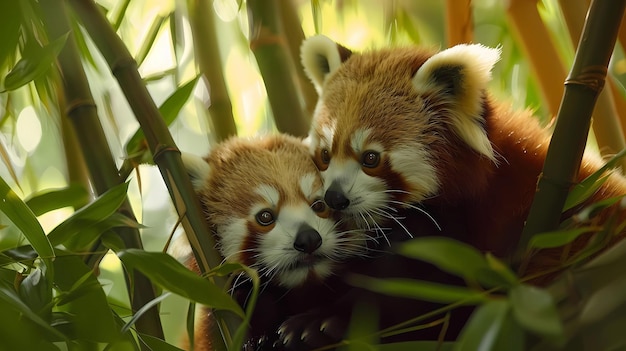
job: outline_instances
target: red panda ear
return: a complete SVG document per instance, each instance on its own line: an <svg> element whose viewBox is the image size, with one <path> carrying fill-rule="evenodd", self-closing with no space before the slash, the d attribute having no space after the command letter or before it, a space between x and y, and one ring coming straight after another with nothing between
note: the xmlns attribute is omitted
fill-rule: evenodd
<svg viewBox="0 0 626 351"><path fill-rule="evenodd" d="M348 49L336 43L326 36L318 35L309 38L304 41L301 47L301 59L306 73L315 85L316 89L320 92L325 79L327 75L333 72L346 60L351 56L352 52Z"/></svg>
<svg viewBox="0 0 626 351"><path fill-rule="evenodd" d="M483 96L488 83L491 79L491 70L500 57L500 50L486 47L478 44L461 44L440 52L429 58L416 72L412 80L413 85L419 93L436 92L440 96L448 98L447 103L452 105L451 114L453 125L458 135L470 146L477 151L495 162L495 154L483 126Z"/></svg>
<svg viewBox="0 0 626 351"><path fill-rule="evenodd" d="M206 160L198 156L188 153L182 152L181 156L184 166L189 176L195 191L201 190L203 186L210 173L210 169L209 165Z"/></svg>

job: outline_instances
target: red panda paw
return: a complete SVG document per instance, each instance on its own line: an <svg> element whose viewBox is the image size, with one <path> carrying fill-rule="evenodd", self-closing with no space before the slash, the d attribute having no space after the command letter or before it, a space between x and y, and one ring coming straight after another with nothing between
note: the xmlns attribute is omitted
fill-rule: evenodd
<svg viewBox="0 0 626 351"><path fill-rule="evenodd" d="M346 333L349 319L349 313L344 316L340 313L324 313L321 311L313 311L292 316L281 325L278 331L279 341L286 351L304 351L318 348L340 342Z"/></svg>

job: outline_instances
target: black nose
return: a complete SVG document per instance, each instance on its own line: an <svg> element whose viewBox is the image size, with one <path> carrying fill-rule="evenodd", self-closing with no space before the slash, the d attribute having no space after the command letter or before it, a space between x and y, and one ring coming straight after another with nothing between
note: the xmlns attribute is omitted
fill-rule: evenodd
<svg viewBox="0 0 626 351"><path fill-rule="evenodd" d="M348 207L350 203L349 199L345 197L345 196L339 185L333 182L326 192L324 199L328 206L336 210L342 210Z"/></svg>
<svg viewBox="0 0 626 351"><path fill-rule="evenodd" d="M320 247L322 243L322 239L318 232L314 229L310 227L305 225L300 228L299 229L294 242L294 248L298 251L305 253L313 253L316 249Z"/></svg>

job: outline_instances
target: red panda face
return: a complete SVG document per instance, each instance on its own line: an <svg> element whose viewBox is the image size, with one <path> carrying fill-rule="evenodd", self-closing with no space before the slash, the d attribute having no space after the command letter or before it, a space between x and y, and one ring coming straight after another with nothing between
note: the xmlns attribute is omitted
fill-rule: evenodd
<svg viewBox="0 0 626 351"><path fill-rule="evenodd" d="M484 89L490 77L490 69L499 57L499 51L478 45L462 45L437 53L411 48L386 49L359 54L354 54L323 36L306 39L302 47L302 59L305 70L315 85L320 96L309 135L309 150L322 174L325 188L324 198L328 205L356 223L357 227L380 231L380 226L390 220L398 221L395 214L399 208L415 208L414 204L439 195L446 171L454 157L473 154L495 162L495 154L484 128L483 107Z"/></svg>
<svg viewBox="0 0 626 351"><path fill-rule="evenodd" d="M323 199L324 191L320 174L308 155L307 149L300 140L285 135L252 140L232 139L217 146L210 154L207 160L193 161L186 155L184 161L194 180L194 185L204 207L208 221L217 237L221 252L227 261L242 263L257 269L260 275L277 284L289 288L299 286L307 282L323 280L332 274L335 262L346 257L360 254L364 248L361 238L352 234L338 232L337 225Z"/></svg>

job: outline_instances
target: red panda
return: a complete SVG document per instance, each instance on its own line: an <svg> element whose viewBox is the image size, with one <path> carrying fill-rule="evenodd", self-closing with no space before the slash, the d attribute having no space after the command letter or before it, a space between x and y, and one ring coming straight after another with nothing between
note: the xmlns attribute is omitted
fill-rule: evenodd
<svg viewBox="0 0 626 351"><path fill-rule="evenodd" d="M250 139L232 138L218 145L204 159L183 153L183 162L189 174L206 216L207 221L218 242L220 251L226 261L241 263L258 270L264 286L251 322L250 338L259 338L275 330L289 316L307 311L310 306L329 304L335 297L335 291L321 289L310 295L307 290L329 280L339 260L362 254L364 248L363 239L359 231L339 232L337 225L323 199L323 189L321 177L302 140L284 134ZM195 350L212 350L209 329L213 327L206 316L210 311L204 308L198 325L195 338ZM239 303L245 305L249 288L246 283L235 280L232 292ZM186 265L198 272L197 264L190 255Z"/></svg>
<svg viewBox="0 0 626 351"><path fill-rule="evenodd" d="M324 36L315 36L304 41L301 51L303 66L320 94L309 135L310 151L323 177L326 203L360 228L372 228L396 221L405 229L414 218L424 215L415 213L416 205L424 206L437 222L444 234L451 233L481 249L503 257L516 245L530 207L549 144L550 135L528 111L514 111L508 106L495 100L486 90L491 77L491 69L499 59L500 51L477 44L463 44L438 52L414 48L390 48L355 54ZM589 201L626 194L626 180L616 174L612 174ZM600 167L601 159L585 154L577 180L582 180ZM552 253L546 250L546 254L535 256L528 267L527 273L536 272L546 265ZM438 229L431 227L408 228L411 235L438 234ZM409 217L399 221L400 213Z"/></svg>

